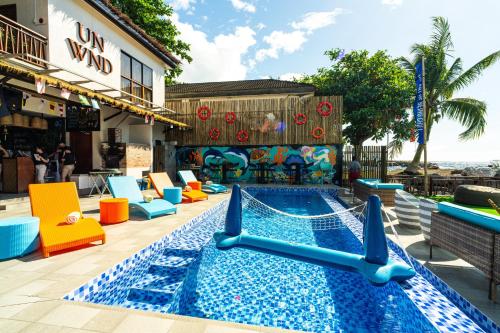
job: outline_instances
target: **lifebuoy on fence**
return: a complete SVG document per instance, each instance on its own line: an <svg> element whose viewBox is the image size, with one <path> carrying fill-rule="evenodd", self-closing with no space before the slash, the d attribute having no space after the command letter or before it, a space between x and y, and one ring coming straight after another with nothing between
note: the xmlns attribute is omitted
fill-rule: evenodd
<svg viewBox="0 0 500 333"><path fill-rule="evenodd" d="M297 125L302 125L306 124L307 120L307 116L306 115L302 113L299 113L294 116L294 120Z"/></svg>
<svg viewBox="0 0 500 333"><path fill-rule="evenodd" d="M208 106L204 105L202 106L200 106L197 110L198 117L203 121L205 121L211 116L212 112L210 108Z"/></svg>
<svg viewBox="0 0 500 333"><path fill-rule="evenodd" d="M236 137L239 142L244 142L248 141L249 137L248 132L245 130L239 130L237 133Z"/></svg>
<svg viewBox="0 0 500 333"><path fill-rule="evenodd" d="M221 133L219 129L217 128L211 128L209 132L209 136L213 141L217 141L220 136Z"/></svg>
<svg viewBox="0 0 500 333"><path fill-rule="evenodd" d="M312 135L315 139L319 139L323 137L324 135L324 129L321 127L315 127L312 131L311 133Z"/></svg>
<svg viewBox="0 0 500 333"><path fill-rule="evenodd" d="M236 120L236 116L235 112L229 111L231 112L227 112L225 116L225 119L228 124L233 124Z"/></svg>
<svg viewBox="0 0 500 333"><path fill-rule="evenodd" d="M322 101L317 104L317 109L316 109L319 114L324 117L329 116L333 111L333 104L327 101Z"/></svg>

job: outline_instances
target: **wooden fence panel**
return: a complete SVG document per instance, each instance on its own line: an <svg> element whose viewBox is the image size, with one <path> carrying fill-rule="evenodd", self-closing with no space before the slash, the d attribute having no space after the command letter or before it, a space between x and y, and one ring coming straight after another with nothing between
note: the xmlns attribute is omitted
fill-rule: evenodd
<svg viewBox="0 0 500 333"><path fill-rule="evenodd" d="M306 145L338 144L342 142L342 98L338 96L312 96L308 97L286 96L279 97L212 100L172 100L166 102L166 107L177 112L173 115L169 114L170 118L189 124L193 128L184 130L180 129L172 129L167 131L167 141L177 141L180 146L192 146L277 145L297 144ZM320 101L326 101L332 104L333 109L330 115L322 116L315 110ZM211 111L210 117L204 121L199 118L197 111L202 106L207 106ZM239 130L245 130L250 138L245 142L239 142L236 137ZM300 113L306 114L307 122L303 125L296 124L294 116ZM314 138L312 132L315 127L320 127L324 129L324 136L320 138ZM217 128L220 132L220 137L216 140L210 138L209 133L212 128ZM236 113L236 121L230 125L225 118L228 112ZM279 124L283 124L284 131L277 130Z"/></svg>
<svg viewBox="0 0 500 333"><path fill-rule="evenodd" d="M386 146L363 146L361 154L355 153L361 165L361 178L375 178L380 179L384 182L387 182L387 150ZM348 178L348 169L354 154L354 147L350 146L344 146L343 153L343 184L347 186L349 185Z"/></svg>

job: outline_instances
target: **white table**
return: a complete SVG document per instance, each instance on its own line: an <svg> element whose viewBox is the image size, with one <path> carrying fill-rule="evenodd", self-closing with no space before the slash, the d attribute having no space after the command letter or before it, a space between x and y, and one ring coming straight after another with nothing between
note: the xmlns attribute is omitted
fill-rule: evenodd
<svg viewBox="0 0 500 333"><path fill-rule="evenodd" d="M94 189L101 197L107 192L111 194L111 192L108 186L107 180L109 177L121 175L122 173L121 171L113 170L104 170L100 171L93 171L89 172L89 177L92 184L91 191L90 189L89 197L94 193ZM100 181L103 184L101 189L99 185Z"/></svg>

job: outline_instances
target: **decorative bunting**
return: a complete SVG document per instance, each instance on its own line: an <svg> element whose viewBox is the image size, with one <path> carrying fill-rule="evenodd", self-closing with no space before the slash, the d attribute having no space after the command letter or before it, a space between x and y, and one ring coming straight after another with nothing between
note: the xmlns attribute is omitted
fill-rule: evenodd
<svg viewBox="0 0 500 333"><path fill-rule="evenodd" d="M79 94L79 99L80 103L86 106L91 106L86 96L80 95Z"/></svg>
<svg viewBox="0 0 500 333"><path fill-rule="evenodd" d="M27 100L31 97L31 94L28 93L23 91L23 93L22 91L23 95L22 106L25 107L26 105Z"/></svg>
<svg viewBox="0 0 500 333"><path fill-rule="evenodd" d="M100 110L100 107L97 100L95 99L91 99L91 103L93 108L97 110Z"/></svg>
<svg viewBox="0 0 500 333"><path fill-rule="evenodd" d="M45 79L37 78L35 80L35 84L37 92L40 94L45 94L46 87L46 83Z"/></svg>
<svg viewBox="0 0 500 333"><path fill-rule="evenodd" d="M62 88L60 93L61 97L67 100L68 100L71 94L71 93L68 89L64 88Z"/></svg>

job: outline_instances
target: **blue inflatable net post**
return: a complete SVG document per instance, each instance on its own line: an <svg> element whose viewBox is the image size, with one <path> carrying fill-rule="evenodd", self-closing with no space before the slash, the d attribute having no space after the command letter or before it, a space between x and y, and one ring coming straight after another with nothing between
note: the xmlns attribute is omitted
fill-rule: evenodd
<svg viewBox="0 0 500 333"><path fill-rule="evenodd" d="M225 233L230 236L237 236L241 234L242 228L242 198L240 185L236 184L232 187L232 192L226 216L225 225Z"/></svg>
<svg viewBox="0 0 500 333"><path fill-rule="evenodd" d="M363 242L365 260L370 263L382 265L386 265L388 261L388 249L382 216L381 207L381 201L378 195L370 195L368 199L367 214L364 231L364 244Z"/></svg>

